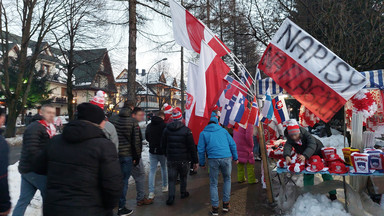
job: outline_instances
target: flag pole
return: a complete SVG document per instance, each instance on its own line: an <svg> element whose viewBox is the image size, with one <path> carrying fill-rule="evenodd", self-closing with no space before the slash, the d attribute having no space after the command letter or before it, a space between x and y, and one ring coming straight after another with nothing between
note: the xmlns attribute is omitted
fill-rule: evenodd
<svg viewBox="0 0 384 216"><path fill-rule="evenodd" d="M271 204L274 202L272 187L271 179L270 174L269 163L265 146L265 138L263 124L259 118L259 125L258 130L261 156L263 165L264 177L266 184L268 202ZM260 111L261 108L261 107L258 102L257 95L258 89L257 82L255 82L255 89L257 107L258 105ZM257 77L257 73L256 71L256 75ZM260 116L260 112L259 111L259 114Z"/></svg>

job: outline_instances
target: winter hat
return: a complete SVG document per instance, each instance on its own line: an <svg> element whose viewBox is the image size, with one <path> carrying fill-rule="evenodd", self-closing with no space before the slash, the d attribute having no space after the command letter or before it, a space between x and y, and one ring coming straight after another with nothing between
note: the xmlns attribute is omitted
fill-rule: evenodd
<svg viewBox="0 0 384 216"><path fill-rule="evenodd" d="M83 103L77 106L78 115L78 119L81 120L86 120L92 122L96 124L100 124L105 118L105 116L103 110L98 106L90 103Z"/></svg>
<svg viewBox="0 0 384 216"><path fill-rule="evenodd" d="M314 164L312 163L322 162L323 164L322 158L321 160L320 156L316 155L314 155L310 157L308 161L308 164Z"/></svg>
<svg viewBox="0 0 384 216"><path fill-rule="evenodd" d="M301 162L299 163L295 163L291 164L288 168L289 171L299 173L303 171L304 171L305 167L305 162Z"/></svg>
<svg viewBox="0 0 384 216"><path fill-rule="evenodd" d="M172 114L173 109L172 106L166 103L167 104L164 104L163 108L164 106L164 113L167 114Z"/></svg>
<svg viewBox="0 0 384 216"><path fill-rule="evenodd" d="M104 109L105 95L104 97L105 93L103 91L99 90L90 102L90 103L98 106L103 110Z"/></svg>
<svg viewBox="0 0 384 216"><path fill-rule="evenodd" d="M328 169L329 168L324 168L324 164L320 161L317 162L310 164L311 165L307 167L306 170L306 171L310 172L314 172L327 171Z"/></svg>
<svg viewBox="0 0 384 216"><path fill-rule="evenodd" d="M277 167L280 168L287 168L287 163L284 159L280 159L277 163Z"/></svg>
<svg viewBox="0 0 384 216"><path fill-rule="evenodd" d="M296 120L290 120L287 126L288 135L300 134L300 128Z"/></svg>
<svg viewBox="0 0 384 216"><path fill-rule="evenodd" d="M329 168L329 172L331 173L335 173L340 174L348 173L349 169L346 167L344 163L338 162L334 162L334 164L333 162Z"/></svg>
<svg viewBox="0 0 384 216"><path fill-rule="evenodd" d="M336 150L336 148L332 147L324 147L321 149L323 157L326 161L332 160L331 155L335 155L333 156L337 155Z"/></svg>
<svg viewBox="0 0 384 216"><path fill-rule="evenodd" d="M174 121L178 121L182 120L182 115L181 111L178 110L180 109L175 108L174 110L173 108L172 114L172 118Z"/></svg>

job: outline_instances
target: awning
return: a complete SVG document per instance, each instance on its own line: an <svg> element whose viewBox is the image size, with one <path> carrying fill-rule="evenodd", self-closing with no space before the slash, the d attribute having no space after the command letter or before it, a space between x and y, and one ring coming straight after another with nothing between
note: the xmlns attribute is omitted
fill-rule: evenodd
<svg viewBox="0 0 384 216"><path fill-rule="evenodd" d="M271 94L271 95L286 94L287 92L276 83L273 79L268 77L268 78L256 80L257 84L257 97L259 98L263 97L266 93L267 89L270 88ZM383 69L379 69L381 70L376 70L361 72L361 74L365 76L367 78L369 82L368 83L364 88L369 89L375 88L384 89L384 76Z"/></svg>

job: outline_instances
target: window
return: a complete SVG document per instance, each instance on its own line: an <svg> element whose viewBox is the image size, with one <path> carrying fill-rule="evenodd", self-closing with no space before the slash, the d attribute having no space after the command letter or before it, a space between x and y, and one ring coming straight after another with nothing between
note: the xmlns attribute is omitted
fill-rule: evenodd
<svg viewBox="0 0 384 216"><path fill-rule="evenodd" d="M41 70L45 72L45 73L49 73L50 71L50 66L45 64L42 64L41 66Z"/></svg>
<svg viewBox="0 0 384 216"><path fill-rule="evenodd" d="M67 95L67 88L62 87L61 90L61 95L62 97L66 97Z"/></svg>

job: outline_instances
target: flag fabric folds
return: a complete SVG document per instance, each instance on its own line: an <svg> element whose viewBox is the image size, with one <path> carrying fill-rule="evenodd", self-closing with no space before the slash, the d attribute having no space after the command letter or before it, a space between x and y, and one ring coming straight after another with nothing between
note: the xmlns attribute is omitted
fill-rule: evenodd
<svg viewBox="0 0 384 216"><path fill-rule="evenodd" d="M195 17L181 5L174 0L169 0L171 11L173 27L174 37L176 42L180 45L189 50L192 50L198 53L201 53L201 41L203 40L216 52L219 57L226 55L230 51L218 37L208 28L199 20Z"/></svg>
<svg viewBox="0 0 384 216"><path fill-rule="evenodd" d="M201 41L201 53L200 57L197 81L199 87L196 90L196 107L195 112L196 116L203 117L209 119L214 107L219 99L220 95L226 87L227 81L223 78L229 73L230 69L224 62L215 52L205 41Z"/></svg>
<svg viewBox="0 0 384 216"><path fill-rule="evenodd" d="M272 101L272 100L269 89L267 91L266 98L264 102L264 105L261 112L262 117L261 121L264 123L267 123L272 119L274 112Z"/></svg>
<svg viewBox="0 0 384 216"><path fill-rule="evenodd" d="M276 119L279 124L284 122L288 120L289 120L289 116L286 104L284 98L280 96L276 96L272 101L273 106L274 110L274 115Z"/></svg>
<svg viewBox="0 0 384 216"><path fill-rule="evenodd" d="M252 105L249 116L248 123L254 125L258 126L259 124L259 109L257 103L257 99L255 95L254 98L252 102Z"/></svg>
<svg viewBox="0 0 384 216"><path fill-rule="evenodd" d="M193 118L194 114L194 113L191 112L194 110L196 100L195 99L196 95L196 91L195 88L197 88L198 84L198 78L197 80L198 72L198 67L196 64L190 63L189 62L188 73L188 78L186 94L187 96L185 106L185 115L186 125L188 126L189 121L192 116Z"/></svg>

